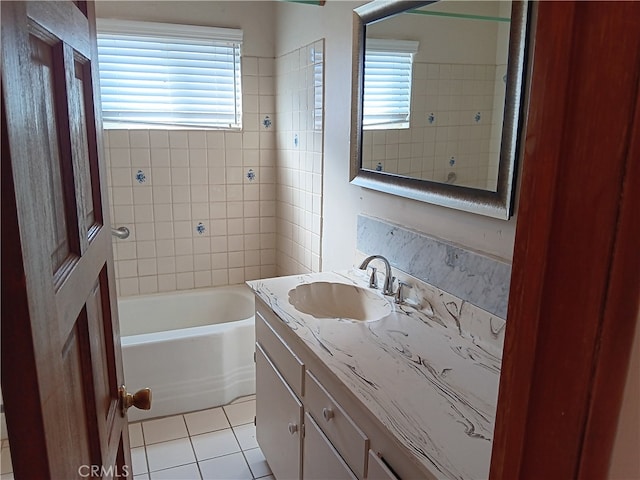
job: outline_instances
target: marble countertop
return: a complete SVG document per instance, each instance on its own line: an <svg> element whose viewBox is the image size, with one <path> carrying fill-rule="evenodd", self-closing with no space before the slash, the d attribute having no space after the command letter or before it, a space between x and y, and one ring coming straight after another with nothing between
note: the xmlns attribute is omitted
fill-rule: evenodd
<svg viewBox="0 0 640 480"><path fill-rule="evenodd" d="M317 318L297 311L288 301L288 292L297 285L319 281L336 282L366 287L368 278L365 272L356 269L343 272L323 272L246 282L256 293L283 321L352 392L389 431L437 478L466 479L488 479L501 361L495 350L461 331L459 319L450 314L452 307L450 300L432 298L424 302L426 308L393 305L393 313L377 321L360 322L344 319ZM461 311L460 304L454 310Z"/></svg>

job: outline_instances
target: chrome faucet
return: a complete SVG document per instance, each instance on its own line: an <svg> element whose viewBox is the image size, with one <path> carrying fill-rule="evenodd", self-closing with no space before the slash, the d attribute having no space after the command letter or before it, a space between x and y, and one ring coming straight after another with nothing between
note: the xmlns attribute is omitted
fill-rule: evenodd
<svg viewBox="0 0 640 480"><path fill-rule="evenodd" d="M391 267L387 259L380 255L373 255L368 257L363 261L359 267L362 270L366 270L369 264L372 260L379 259L384 263L385 269L385 279L382 292L385 295L394 295L393 288L393 282L396 278L392 276ZM377 284L375 277L376 275L376 269L372 266L373 272L370 280L369 287L375 288Z"/></svg>

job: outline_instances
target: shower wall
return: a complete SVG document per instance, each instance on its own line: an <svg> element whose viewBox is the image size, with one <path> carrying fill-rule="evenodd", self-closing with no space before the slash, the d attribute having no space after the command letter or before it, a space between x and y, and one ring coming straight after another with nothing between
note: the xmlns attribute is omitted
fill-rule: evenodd
<svg viewBox="0 0 640 480"><path fill-rule="evenodd" d="M320 271L321 265L322 192L324 99L324 40L319 40L279 56L275 60L276 79L277 145L278 164L277 169L277 274L284 275Z"/></svg>
<svg viewBox="0 0 640 480"><path fill-rule="evenodd" d="M276 271L276 144L273 119L275 110L273 58L244 56L242 60L243 116L243 131L199 130L106 130L104 134L113 227L128 226L132 235L126 240L113 239L118 294L124 296L240 283L246 280L274 276Z"/></svg>

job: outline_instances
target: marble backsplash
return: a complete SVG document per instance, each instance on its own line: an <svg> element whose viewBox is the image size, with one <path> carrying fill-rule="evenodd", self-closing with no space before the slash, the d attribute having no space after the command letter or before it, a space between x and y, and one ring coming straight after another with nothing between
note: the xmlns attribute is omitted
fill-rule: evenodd
<svg viewBox="0 0 640 480"><path fill-rule="evenodd" d="M357 227L357 247L359 260L368 255L379 254L387 258L393 267L437 289L441 293L463 301L456 314L460 317L460 309L474 306L491 314L496 329L502 328L496 322L506 319L511 271L510 264L465 249L415 231L409 230L375 218L359 215Z"/></svg>

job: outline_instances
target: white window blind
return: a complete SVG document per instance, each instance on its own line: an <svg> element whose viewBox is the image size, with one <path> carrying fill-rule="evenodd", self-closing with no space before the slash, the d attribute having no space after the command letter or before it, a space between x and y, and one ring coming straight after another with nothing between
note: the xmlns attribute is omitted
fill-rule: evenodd
<svg viewBox="0 0 640 480"><path fill-rule="evenodd" d="M363 128L368 129L399 128L409 128L411 98L411 87L413 56L418 51L418 42L412 41L386 40L366 38L364 74Z"/></svg>
<svg viewBox="0 0 640 480"><path fill-rule="evenodd" d="M100 80L104 126L171 126L237 128L241 126L241 87L240 54L242 39L242 30L143 22L98 19L97 28Z"/></svg>

